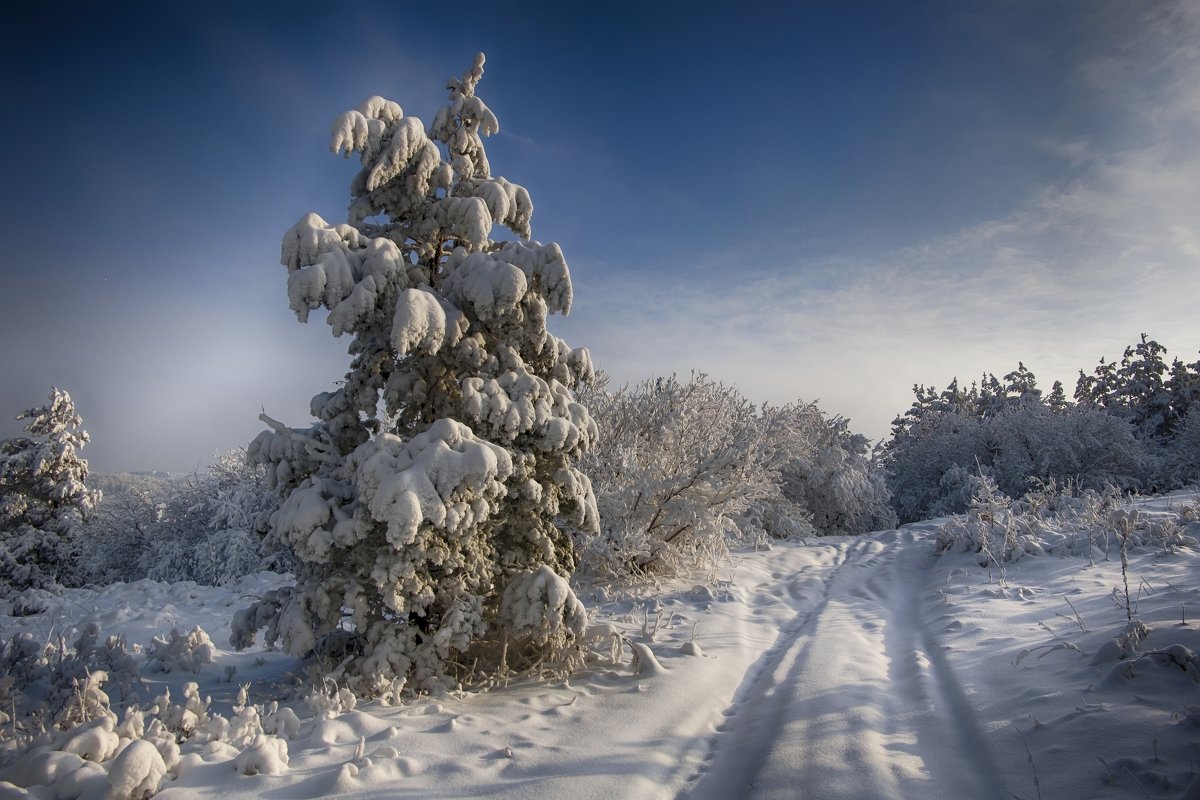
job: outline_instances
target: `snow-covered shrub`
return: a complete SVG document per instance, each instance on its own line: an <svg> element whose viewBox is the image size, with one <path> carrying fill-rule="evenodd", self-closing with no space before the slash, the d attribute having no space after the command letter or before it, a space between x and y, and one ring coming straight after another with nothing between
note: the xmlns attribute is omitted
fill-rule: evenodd
<svg viewBox="0 0 1200 800"><path fill-rule="evenodd" d="M146 672L151 673L190 672L197 673L203 665L214 663L215 648L208 634L200 626L196 626L185 635L174 628L167 637L153 637L147 655Z"/></svg>
<svg viewBox="0 0 1200 800"><path fill-rule="evenodd" d="M269 428L249 446L252 463L264 465L284 500L270 518L271 535L294 553L297 585L279 615L278 631L292 654L320 653L331 635L354 630L334 668L360 693L388 692L398 677L420 692L439 690L468 677L460 665L499 666L504 631L493 623L502 594L514 576L546 566L562 577L574 569L572 531L598 525L591 484L572 462L594 442L597 428L571 390L593 372L586 350L574 350L546 330L547 315L569 311L573 288L560 247L529 240L532 205L525 189L491 174L481 138L499 129L495 116L474 92L484 68L481 54L462 78L450 81L450 104L439 112L429 130L394 103L375 96L334 121L332 150L360 156L362 168L352 184L349 224L332 225L309 213L285 234L282 249L290 305L301 321L323 306L334 335L351 334L352 363L339 389L312 398L313 426L291 429L262 415ZM506 226L517 239L497 242L490 237L495 224Z"/></svg>
<svg viewBox="0 0 1200 800"><path fill-rule="evenodd" d="M320 719L333 719L345 712L354 710L357 705L357 699L352 691L345 687L340 687L331 680L325 680L318 686L314 686L305 699L314 716Z"/></svg>
<svg viewBox="0 0 1200 800"><path fill-rule="evenodd" d="M0 679L0 744L10 737L15 728L15 719L14 715L18 702L18 697L16 693L15 680L11 675L2 675Z"/></svg>
<svg viewBox="0 0 1200 800"><path fill-rule="evenodd" d="M146 726L143 735L143 739L152 743L156 748L169 770L174 769L181 759L181 752L175 732L169 730L161 719L154 717Z"/></svg>
<svg viewBox="0 0 1200 800"><path fill-rule="evenodd" d="M274 491L268 486L263 466L248 464L244 448L217 453L208 471L174 478L144 475L99 476L106 497L85 527L84 560L91 565L87 579L99 584L148 578L165 581L192 580L205 585L225 585L242 576L263 569L288 570L291 564L282 549L272 547L258 530L278 503Z"/></svg>
<svg viewBox="0 0 1200 800"><path fill-rule="evenodd" d="M57 723L61 728L70 729L76 726L102 719L108 719L115 725L116 715L111 709L109 695L101 688L108 680L108 674L102 670L89 671L82 680L76 678L72 679L74 691L70 700L58 717Z"/></svg>
<svg viewBox="0 0 1200 800"><path fill-rule="evenodd" d="M1168 459L1171 484L1186 485L1200 483L1200 403L1193 406L1178 426L1175 437L1169 449Z"/></svg>
<svg viewBox="0 0 1200 800"><path fill-rule="evenodd" d="M850 433L847 420L837 417L830 419L816 412L816 406L798 406L808 412L801 425L792 425L790 435L780 444L787 458L780 467L781 491L784 498L807 512L807 519L819 535L858 534L894 527L898 520L890 505L890 495L883 472L869 456L869 444L865 437Z"/></svg>
<svg viewBox="0 0 1200 800"><path fill-rule="evenodd" d="M727 539L740 537L739 516L754 503L779 497L778 450L773 445L760 408L749 402L736 389L694 372L686 382L675 376L647 380L611 393L600 387L587 393L588 402L603 432L601 444L585 457L584 467L594 481L601 522L601 532L584 536L581 543L582 568L597 576L620 576L653 571L660 573L712 564L725 556Z"/></svg>
<svg viewBox="0 0 1200 800"><path fill-rule="evenodd" d="M938 551L978 552L980 566L999 569L1002 583L1006 565L1025 553L1019 541L1020 531L1016 516L1011 510L1012 500L999 491L995 481L988 476L980 475L975 484L976 488L966 514L956 515L939 528L936 539Z"/></svg>
<svg viewBox="0 0 1200 800"><path fill-rule="evenodd" d="M46 657L44 645L27 632L21 632L0 643L0 690L6 720L4 732L10 746L26 744L34 736L43 732L53 724L53 713L46 704L39 701L52 674Z"/></svg>
<svg viewBox="0 0 1200 800"><path fill-rule="evenodd" d="M9 733L19 742L26 742L33 736L51 729L69 730L78 725L104 717L116 720L109 694L115 691L118 702L127 703L140 680L136 658L126 650L124 639L116 636L102 638L95 624L88 624L71 646L60 636L41 642L25 631L0 644L0 674L5 676L2 692Z"/></svg>
<svg viewBox="0 0 1200 800"><path fill-rule="evenodd" d="M265 733L278 736L287 740L295 739L299 735L300 725L300 718L293 709L286 707L280 707L276 701L271 701L268 705L262 718L262 726Z"/></svg>
<svg viewBox="0 0 1200 800"><path fill-rule="evenodd" d="M75 725L64 732L55 743L54 749L75 754L86 760L99 763L109 760L117 751L120 746L120 738L115 731L115 721L111 713Z"/></svg>
<svg viewBox="0 0 1200 800"><path fill-rule="evenodd" d="M160 520L152 529L146 559L147 565L146 578L167 581L192 580L207 585L223 585L267 566L278 567L287 563L271 559L271 548L257 531L277 504L262 466L249 464L245 449L236 449L217 454L208 472L172 480Z"/></svg>
<svg viewBox="0 0 1200 800"><path fill-rule="evenodd" d="M1039 404L1007 406L989 417L961 410L925 414L895 434L886 447L885 458L893 505L902 523L964 511L972 493L972 475L984 474L993 479L1001 492L1017 498L1041 482L1057 481L1097 490L1110 485L1133 490L1152 480L1158 468L1151 453L1136 439L1130 426L1122 420L1092 408L1071 407L1056 411Z"/></svg>
<svg viewBox="0 0 1200 800"><path fill-rule="evenodd" d="M1119 548L1123 559L1126 550L1137 547L1151 547L1168 551L1178 548L1200 546L1200 541L1188 532L1188 506L1157 514L1144 514L1130 508L1119 490L1113 487L1100 491L1050 483L1014 501L1003 494L989 476L983 475L976 478L976 491L965 514L955 515L938 527L936 538L938 551L979 553L979 565L1003 572L1006 564L1027 556L1064 555L1107 557L1110 548Z"/></svg>
<svg viewBox="0 0 1200 800"><path fill-rule="evenodd" d="M240 774L247 775L263 774L268 775L280 775L287 771L289 762L287 742L279 737L263 734L259 734L234 760L234 767Z"/></svg>
<svg viewBox="0 0 1200 800"><path fill-rule="evenodd" d="M150 710L158 721L179 740L190 738L197 732L207 730L211 719L209 712L210 700L206 698L201 699L197 682L188 681L183 688L183 704L172 702L169 689L164 688L163 693L156 698Z"/></svg>
<svg viewBox="0 0 1200 800"><path fill-rule="evenodd" d="M146 474L100 474L91 475L91 482L102 491L102 498L89 519L80 526L80 559L86 566L86 579L90 584L104 585L120 582L132 582L146 577L149 567L150 543L165 515L171 482L168 478Z"/></svg>
<svg viewBox="0 0 1200 800"><path fill-rule="evenodd" d="M157 748L149 741L139 739L129 743L114 760L108 770L108 781L111 788L110 796L115 800L141 800L156 794L162 781L167 776L168 768Z"/></svg>
<svg viewBox="0 0 1200 800"><path fill-rule="evenodd" d="M102 637L98 624L88 623L70 646L62 639L51 639L42 649L38 657L44 668L46 707L54 712L54 723L61 728L94 718L100 709L109 707L108 695L98 689L105 682L121 701L128 701L140 681L137 659L127 648L124 638L119 636Z"/></svg>
<svg viewBox="0 0 1200 800"><path fill-rule="evenodd" d="M55 387L51 391L48 404L27 410L17 416L17 420L29 420L24 429L29 435L0 441L0 597L30 587L45 587L78 583L74 553L73 533L80 520L88 516L100 499L99 493L87 487L88 464L77 452L88 442L89 437L68 393Z"/></svg>
<svg viewBox="0 0 1200 800"><path fill-rule="evenodd" d="M598 576L625 576L713 566L725 555L728 541L760 542L766 539L837 533L859 533L895 524L883 478L876 464L866 457L867 440L850 433L845 419L826 417L815 404L798 402L780 407L754 405L735 388L694 372L687 381L675 377L649 379L635 386L609 392L602 379L584 391L602 434L599 444L585 457L584 468L592 477L601 514L601 533L581 538L581 569Z"/></svg>

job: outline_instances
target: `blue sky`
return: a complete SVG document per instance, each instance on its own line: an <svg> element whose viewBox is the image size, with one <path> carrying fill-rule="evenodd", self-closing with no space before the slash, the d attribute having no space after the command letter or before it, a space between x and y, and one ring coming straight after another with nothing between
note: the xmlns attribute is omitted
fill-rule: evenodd
<svg viewBox="0 0 1200 800"><path fill-rule="evenodd" d="M356 165L327 152L330 121L371 94L385 95L427 122L444 100L444 83L482 49L489 59L479 93L501 119L501 133L487 142L493 171L528 187L535 203L534 237L562 244L576 284L576 308L551 326L623 383L655 374L704 370L760 401L814 400L874 438L910 403L912 386L1007 372L1022 359L1047 386L1120 351L1144 330L1189 362L1200 347L1200 6L1184 2L945 2L456 4L362 3L347 11L328 4L64 3L8 21L0 35L4 101L0 350L0 416L44 401L52 383L73 393L93 439L85 454L98 471L202 468L215 451L246 443L259 428L258 412L303 425L309 397L341 377L349 359L319 318L300 326L288 310L278 244L284 231L308 210L340 221ZM1 421L0 437L17 433L17 423Z"/></svg>

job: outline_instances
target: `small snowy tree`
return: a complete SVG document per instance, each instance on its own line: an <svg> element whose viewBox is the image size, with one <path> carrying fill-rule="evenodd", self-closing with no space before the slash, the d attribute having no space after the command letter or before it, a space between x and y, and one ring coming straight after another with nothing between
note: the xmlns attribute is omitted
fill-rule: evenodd
<svg viewBox="0 0 1200 800"><path fill-rule="evenodd" d="M1188 414L1192 408L1200 404L1200 361L1191 364L1187 364L1177 358L1172 363L1166 387L1171 396L1171 405L1173 417L1181 422Z"/></svg>
<svg viewBox="0 0 1200 800"><path fill-rule="evenodd" d="M1065 389L1061 381L1055 381L1052 386L1052 389L1046 400L1047 407L1054 411L1060 411L1064 410L1068 407L1069 403L1065 395Z"/></svg>
<svg viewBox="0 0 1200 800"><path fill-rule="evenodd" d="M1163 358L1167 349L1143 333L1138 344L1126 348L1117 375L1119 382L1109 406L1130 422L1141 439L1165 438L1171 431L1176 421L1171 409L1172 397L1166 385L1168 367Z"/></svg>
<svg viewBox="0 0 1200 800"><path fill-rule="evenodd" d="M1041 402L1042 392L1037 388L1036 377L1022 362L1018 362L1018 368L1004 376L1005 385L1004 386L1006 406L1016 405L1021 406L1035 405Z"/></svg>
<svg viewBox="0 0 1200 800"><path fill-rule="evenodd" d="M77 452L88 442L89 437L68 393L52 387L48 404L30 409L18 415L17 420L28 420L24 430L30 435L0 441L0 589L6 592L69 582L73 573L71 533L76 523L91 512L100 498L99 493L86 487L88 464Z"/></svg>
<svg viewBox="0 0 1200 800"><path fill-rule="evenodd" d="M350 334L352 363L339 389L312 398L313 426L291 429L263 415L269 427L249 448L284 497L269 527L295 553L297 585L281 612L278 628L291 652L306 653L343 628L345 611L354 630L350 650L361 655L343 665L359 692L393 691L398 681L427 692L455 684L464 674L456 664L494 665L522 643L561 649L562 642L524 635L532 627L566 640L583 632L578 613L534 626L529 619L506 620L501 599L510 584L546 567L563 577L575 568L571 529L595 529L598 523L591 483L572 463L595 439L596 426L571 389L593 374L587 350L574 350L545 329L548 313L567 313L573 300L569 271L559 246L529 240L532 205L527 190L491 173L481 138L499 131L496 117L475 93L485 63L481 53L462 78L449 81L450 101L428 128L391 101L374 96L334 121L331 150L360 156L362 168L352 183L348 224L332 225L309 213L285 234L282 248L290 305L301 321L323 306L334 336ZM517 239L497 242L490 237L495 224L508 228ZM577 607L566 602L537 606L550 615ZM506 630L522 632L507 649Z"/></svg>

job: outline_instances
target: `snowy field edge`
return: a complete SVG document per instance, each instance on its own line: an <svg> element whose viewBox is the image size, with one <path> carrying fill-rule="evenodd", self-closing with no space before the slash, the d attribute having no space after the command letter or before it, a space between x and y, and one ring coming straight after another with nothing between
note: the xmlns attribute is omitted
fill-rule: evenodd
<svg viewBox="0 0 1200 800"><path fill-rule="evenodd" d="M246 736L239 746L201 734L179 741L180 758L161 783L161 798L490 797L775 798L818 790L823 797L1036 797L1183 796L1195 777L1193 755L1200 740L1200 690L1193 660L1200 647L1200 591L1190 579L1200 556L1195 549L1134 548L1127 569L1144 632L1131 644L1126 609L1117 601L1122 581L1120 552L1024 558L999 573L979 564L978 553L934 553L942 519L868 535L776 543L770 550L737 552L711 583L682 580L624 591L580 588L594 626L609 626L623 638L618 660L598 646L585 669L565 680L517 682L488 691L419 699L401 706L289 700L300 663L260 647L238 654L225 645L230 617L251 598L282 584L287 577L263 572L225 588L142 582L42 596L49 606L42 614L0 617L4 638L22 631L70 640L89 624L138 644L198 625L212 637L211 663L145 674L138 695L144 705L168 689L178 703L193 680L212 713L238 722L238 689L248 683L248 703L264 719L281 699L298 723L271 736ZM0 769L3 797L107 797L113 757L98 765L83 758L51 768L43 746ZM1197 498L1193 492L1138 502L1145 518L1167 515Z"/></svg>

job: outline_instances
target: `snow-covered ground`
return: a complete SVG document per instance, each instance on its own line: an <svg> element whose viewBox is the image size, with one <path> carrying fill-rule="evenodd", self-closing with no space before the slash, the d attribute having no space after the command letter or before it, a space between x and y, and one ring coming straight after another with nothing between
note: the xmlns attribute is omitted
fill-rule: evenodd
<svg viewBox="0 0 1200 800"><path fill-rule="evenodd" d="M979 566L976 554L935 554L936 521L861 537L827 538L738 553L714 582L677 581L617 594L607 589L581 590L595 624L609 623L626 638L615 661L599 647L588 668L563 681L518 683L475 694L424 699L396 708L370 703L316 714L302 699L284 700L302 721L286 738L287 764L276 774L239 774L238 747L197 735L181 743L182 758L157 795L162 798L493 798L1026 798L1200 797L1200 663L1200 552L1141 547L1130 552L1127 574L1135 615L1150 632L1139 639L1128 637L1120 554L1114 540L1106 554L1025 558L1000 571ZM167 685L176 699L191 679L212 699L211 710L233 719L239 684L248 683L251 704L286 698L299 663L281 654L257 649L235 654L226 647L232 613L282 581L265 573L226 589L149 582L67 592L42 614L0 618L4 639L24 630L46 641L95 621L104 634L123 633L132 644L200 624L217 646L214 661L193 672L147 673L141 693L147 705ZM0 797L100 796L105 771L59 760L56 786L13 786L51 773L45 749L0 769ZM1142 501L1142 515L1157 516L1196 500L1193 494Z"/></svg>

